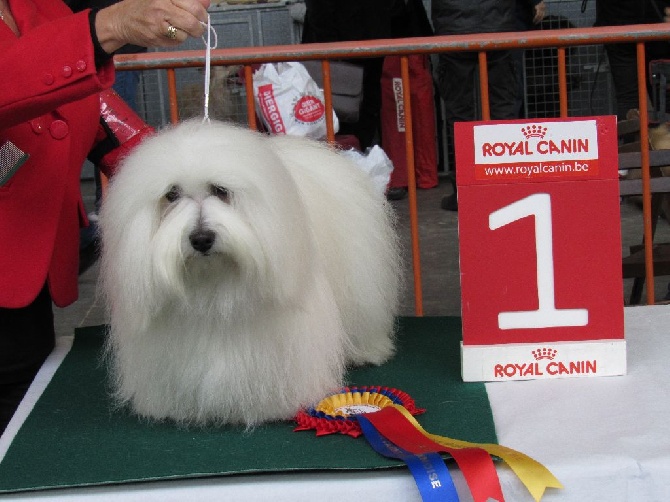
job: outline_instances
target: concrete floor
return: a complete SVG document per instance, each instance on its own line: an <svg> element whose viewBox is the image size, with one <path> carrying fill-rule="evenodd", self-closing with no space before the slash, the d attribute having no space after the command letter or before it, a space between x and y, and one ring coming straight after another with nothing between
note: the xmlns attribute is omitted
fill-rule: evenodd
<svg viewBox="0 0 670 502"><path fill-rule="evenodd" d="M418 191L420 244L422 271L422 288L424 315L460 315L460 290L458 266L458 213L445 211L440 208L441 198L452 191L450 184L444 181L437 188ZM96 264L80 276L79 300L65 309L54 308L57 335L70 335L76 327L106 323L104 308L96 293L98 266ZM642 210L633 200L621 204L623 247L624 255L630 245L639 243L642 235ZM414 287L410 265L411 257L407 256L405 289L400 314L414 315ZM399 219L399 231L408 255L409 251L409 240L408 205L406 200L392 202ZM92 180L83 180L82 185L85 205L91 209L94 199L94 189ZM655 295L658 302L666 295L669 277L660 277L655 282ZM670 224L665 220L660 220L656 240L670 242ZM628 298L632 280L626 280L624 285L623 297Z"/></svg>

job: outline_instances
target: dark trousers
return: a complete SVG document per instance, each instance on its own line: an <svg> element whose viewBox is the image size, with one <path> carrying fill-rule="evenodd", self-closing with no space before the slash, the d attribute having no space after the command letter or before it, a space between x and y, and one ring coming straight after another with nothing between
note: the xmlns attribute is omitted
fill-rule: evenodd
<svg viewBox="0 0 670 502"><path fill-rule="evenodd" d="M478 57L476 53L464 53L460 54L440 54L437 72L438 90L445 106L445 118L448 129L448 138L451 149L453 149L453 124L456 122L477 120L478 118L474 92L479 92L479 83L476 77L478 66ZM519 75L515 69L514 60L510 51L496 51L487 54L487 60L490 114L492 119L514 119L519 117L518 83ZM454 152L450 151L450 160ZM450 161L451 167L455 165Z"/></svg>
<svg viewBox="0 0 670 502"><path fill-rule="evenodd" d="M348 123L340 122L339 135L354 135L358 140L362 151L364 151L378 142L380 127L381 97L381 80L384 58L369 58L371 59L353 60L347 60L349 62L363 66L363 96L359 111L359 118L357 123Z"/></svg>
<svg viewBox="0 0 670 502"><path fill-rule="evenodd" d="M55 341L54 321L50 294L46 285L35 300L27 307L15 309L0 308L0 435L5 428L15 411L38 370L46 358L53 349Z"/></svg>
<svg viewBox="0 0 670 502"><path fill-rule="evenodd" d="M635 45L629 44L612 44L606 46L606 50L615 91L617 107L617 117L624 120L629 109L639 109L637 73L637 58ZM647 85L649 88L648 73L649 62L656 59L670 59L670 44L666 42L646 43L646 65L645 73L647 80Z"/></svg>

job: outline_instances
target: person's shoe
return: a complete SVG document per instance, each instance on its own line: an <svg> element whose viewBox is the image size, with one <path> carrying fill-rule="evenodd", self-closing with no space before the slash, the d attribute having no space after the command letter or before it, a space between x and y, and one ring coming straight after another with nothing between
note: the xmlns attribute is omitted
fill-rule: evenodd
<svg viewBox="0 0 670 502"><path fill-rule="evenodd" d="M386 195L387 200L391 201L400 200L404 199L407 195L408 191L406 187L394 187L388 189Z"/></svg>
<svg viewBox="0 0 670 502"><path fill-rule="evenodd" d="M455 193L449 195L442 198L441 203L441 209L449 211L458 211L457 195Z"/></svg>

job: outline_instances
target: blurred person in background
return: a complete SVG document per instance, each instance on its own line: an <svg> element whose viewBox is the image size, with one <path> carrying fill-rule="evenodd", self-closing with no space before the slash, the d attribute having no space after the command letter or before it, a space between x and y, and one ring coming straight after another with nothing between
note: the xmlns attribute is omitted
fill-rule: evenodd
<svg viewBox="0 0 670 502"><path fill-rule="evenodd" d="M404 11L404 0L305 0L306 10L304 21L302 43L320 43L342 41L354 41L392 38L393 34L393 20L399 11ZM354 124L340 123L339 135L353 134L357 137L362 151L379 142L381 99L381 80L384 57L351 59L349 62L363 66L363 97L360 109L358 122Z"/></svg>
<svg viewBox="0 0 670 502"><path fill-rule="evenodd" d="M444 210L457 211L458 207L455 180L455 164L453 156L454 134L454 122L478 120L474 91L479 88L475 78L478 66L478 56L476 52L440 53L436 74L438 90L444 104L448 140L450 147L448 155L454 193L444 197L440 205ZM512 32L517 30L515 15L516 11L516 0L483 0L479 2L473 2L469 0L432 0L431 15L435 35L457 35L477 33ZM490 113L492 119L516 119L519 114L519 104L517 98L519 86L512 51L489 51L487 55Z"/></svg>
<svg viewBox="0 0 670 502"><path fill-rule="evenodd" d="M625 119L628 111L639 108L637 75L636 64L637 60L635 44L609 44L605 46L615 91L618 119ZM596 26L618 26L625 25L659 23L665 21L666 11L670 12L670 0L596 0ZM657 59L666 59L670 57L670 43L664 41L660 42L649 42L645 44L647 62ZM649 85L648 72L645 72Z"/></svg>

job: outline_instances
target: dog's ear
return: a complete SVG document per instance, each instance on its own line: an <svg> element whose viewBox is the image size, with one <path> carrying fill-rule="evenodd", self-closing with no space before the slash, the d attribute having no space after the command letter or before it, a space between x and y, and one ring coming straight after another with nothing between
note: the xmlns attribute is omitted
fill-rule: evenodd
<svg viewBox="0 0 670 502"><path fill-rule="evenodd" d="M102 288L108 298L110 305L119 315L138 320L147 319L150 312L154 312L159 298L155 294L153 283L153 272L151 264L151 242L157 225L158 215L155 205L136 206L111 185L100 212L100 227L102 242L101 268L100 277Z"/></svg>

